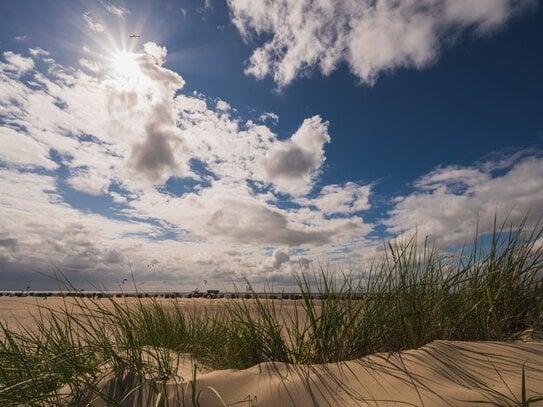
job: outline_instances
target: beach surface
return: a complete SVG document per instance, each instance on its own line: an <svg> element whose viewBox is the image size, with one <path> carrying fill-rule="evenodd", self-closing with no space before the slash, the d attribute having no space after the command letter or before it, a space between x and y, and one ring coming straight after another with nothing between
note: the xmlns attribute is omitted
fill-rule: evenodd
<svg viewBox="0 0 543 407"><path fill-rule="evenodd" d="M440 406L505 405L521 405L523 369L525 377L526 399L543 395L543 343L536 340L528 333L515 341L503 342L471 342L435 341L417 349L393 353L380 353L349 361L319 365L299 365L271 362L263 363L244 370L212 370L205 362L186 354L171 353L172 364L175 360L176 377L165 382L161 397L170 401L172 405L191 405L193 388L190 384L196 367L196 393L201 406L220 406L219 394L226 405L252 406ZM121 376L113 374L106 364L95 385L102 393L124 401L121 405L153 405L157 394L148 390L153 386L145 377L138 377L127 372ZM71 306L73 299L52 298L46 299L0 297L0 320L12 328L32 328L40 307L57 308ZM223 300L185 299L163 300L165 307L173 301L188 307L220 307ZM106 402L89 395L90 405L107 406ZM128 394L135 383L140 390ZM529 405L543 406L543 401L537 401ZM121 299L129 304L138 299ZM150 349L148 354L158 351Z"/></svg>

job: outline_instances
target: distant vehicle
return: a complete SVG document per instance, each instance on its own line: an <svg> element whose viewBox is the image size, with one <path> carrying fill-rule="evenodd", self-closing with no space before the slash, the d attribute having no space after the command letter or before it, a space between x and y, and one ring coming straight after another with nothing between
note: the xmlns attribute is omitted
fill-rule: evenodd
<svg viewBox="0 0 543 407"><path fill-rule="evenodd" d="M207 290L207 293L206 298L210 299L214 299L218 297L220 291L218 290Z"/></svg>
<svg viewBox="0 0 543 407"><path fill-rule="evenodd" d="M130 34L130 38L135 38L133 39L137 38L140 38L141 36L136 34L132 34L131 36Z"/></svg>
<svg viewBox="0 0 543 407"><path fill-rule="evenodd" d="M195 289L195 290L188 294L187 298L199 298L203 297L203 293L201 292L197 289Z"/></svg>

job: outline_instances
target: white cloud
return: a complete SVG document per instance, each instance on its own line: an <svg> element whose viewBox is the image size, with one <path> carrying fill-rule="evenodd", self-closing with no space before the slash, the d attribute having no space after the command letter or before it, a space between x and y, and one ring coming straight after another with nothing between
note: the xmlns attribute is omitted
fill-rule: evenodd
<svg viewBox="0 0 543 407"><path fill-rule="evenodd" d="M472 238L477 226L480 234L492 231L495 214L501 223L508 215L508 222L517 226L528 213L528 227L532 227L541 214L540 210L543 206L543 160L542 156L525 154L512 163L503 175L494 175L493 170L500 168L505 160L492 161L469 167L451 166L437 169L419 179L415 185L417 189L412 194L398 198L385 223L393 234L412 235L417 231L419 237L429 236L436 239L442 247L460 244Z"/></svg>
<svg viewBox="0 0 543 407"><path fill-rule="evenodd" d="M105 174L99 171L95 171L86 169L74 169L67 181L69 185L70 185L75 189L88 194L97 196L106 194L112 180Z"/></svg>
<svg viewBox="0 0 543 407"><path fill-rule="evenodd" d="M326 76L344 62L362 83L373 84L381 74L401 68L423 68L434 62L439 56L443 47L451 42L451 38L465 32L481 35L501 27L512 17L537 4L534 0L407 0L403 1L387 0L324 0L315 2L310 0L289 1L275 0L228 0L233 22L247 42L254 33L266 39L262 45L255 49L245 72L260 79L271 74L280 88L318 68Z"/></svg>
<svg viewBox="0 0 543 407"><path fill-rule="evenodd" d="M21 36L15 36L14 39L15 41L20 42L25 42L28 38L28 36L27 35L23 35Z"/></svg>
<svg viewBox="0 0 543 407"><path fill-rule="evenodd" d="M317 197L313 199L305 199L298 201L308 205L314 205L327 214L347 214L370 209L369 198L371 191L371 187L367 185L359 185L353 182L349 182L342 186L333 184L324 186Z"/></svg>
<svg viewBox="0 0 543 407"><path fill-rule="evenodd" d="M311 190L313 181L317 175L325 159L324 150L324 145L330 142L331 138L328 133L328 122L323 122L319 115L305 120L290 140L274 143L266 157L264 164L267 177L264 179L273 182L278 191L289 193L296 196L307 194Z"/></svg>
<svg viewBox="0 0 543 407"><path fill-rule="evenodd" d="M105 31L105 27L101 24L96 21L92 16L90 12L87 12L83 14L83 18L88 28L92 31L96 33L100 33Z"/></svg>
<svg viewBox="0 0 543 407"><path fill-rule="evenodd" d="M325 158L325 145L331 141L327 123L319 116L307 118L291 136L281 140L268 126L243 121L232 107L224 114L225 105L198 94L182 94L184 79L164 66L168 50L150 42L135 58L139 69L129 78L107 69L105 63L99 78L43 58L44 72L31 68L26 71L29 80L20 81L8 62L0 70L0 113L4 119L0 132L2 171L0 175L0 265L5 271L1 281L21 281L27 269L44 269L52 258L59 267L70 271L72 278L114 281L126 272L126 258L133 263L138 281L159 286L192 284L203 273L226 284L242 275L259 278L269 270L277 281L287 281L290 272L310 265L306 260L363 261L378 245L365 239L375 225L364 222L359 213L369 210L372 187L351 182L316 187ZM454 244L464 239L479 212L481 219L492 219L495 207L503 215L512 209L511 220L518 221L528 208L542 208L542 158L536 154L519 153L499 156L473 166L439 168L416 181L414 194L399 198L384 223L392 234L419 232L440 237L443 243ZM88 202L100 202L103 207L111 206L111 218L94 213L65 189L96 196ZM149 271L144 266L157 258L161 266ZM264 255L263 247L274 248L272 255ZM166 181L179 186L168 191ZM487 230L490 223L485 221L480 230ZM302 248L304 257L294 256ZM31 55L41 59L42 51Z"/></svg>
<svg viewBox="0 0 543 407"><path fill-rule="evenodd" d="M217 100L215 108L220 111L226 112L230 110L231 110L231 105L226 102L222 100L218 99L220 100Z"/></svg>
<svg viewBox="0 0 543 407"><path fill-rule="evenodd" d="M114 203L123 204L127 202L128 201L127 197L116 192L111 191L109 194L111 197Z"/></svg>
<svg viewBox="0 0 543 407"><path fill-rule="evenodd" d="M23 57L22 55L14 53L10 51L6 51L2 54L7 63L0 63L0 69L17 75L21 75L29 71L34 68L34 62L31 58Z"/></svg>
<svg viewBox="0 0 543 407"><path fill-rule="evenodd" d="M34 47L36 48L30 48L29 50L30 54L34 57L43 56L49 56L50 54L49 52L39 47Z"/></svg>
<svg viewBox="0 0 543 407"><path fill-rule="evenodd" d="M118 74L103 63L100 75L91 76L77 69L60 65L40 52L30 53L45 64L43 71L28 70L28 81L21 81L6 68L0 74L0 113L5 120L0 135L2 145L1 158L6 167L0 178L1 197L0 238L8 242L1 250L2 266L13 274L2 274L2 281L21 281L28 269L46 270L50 258L62 269L70 270L70 277L82 280L93 276L99 280L115 281L129 258L140 281L166 286L174 281L192 285L196 274L205 273L228 284L242 274L256 277L262 270L263 256L262 246L280 247L286 250L302 247L310 258L327 260L329 251L339 245L354 247L372 229L359 216L330 219L326 214L326 204L300 203L305 194L314 187L324 160L324 145L331 140L326 123L318 116L304 120L291 137L281 141L267 126L241 120L232 106L217 101L208 106L205 96L181 94L184 79L164 66L168 50L155 44L147 43L142 54L135 55L136 69L129 75ZM92 212L79 194L67 193L72 189L95 197L87 202L101 202L101 207L111 206L112 219ZM291 193L300 199L289 209L278 205L277 191ZM187 189L171 193L163 186L166 181L182 185L187 180ZM161 261L157 270L138 269L154 259ZM353 186L351 197L340 202L346 207L356 205ZM197 171L191 168L191 158L207 171ZM280 267L285 272L296 260L290 260ZM290 157L303 159L303 165L288 161ZM47 176L32 172L47 170Z"/></svg>
<svg viewBox="0 0 543 407"><path fill-rule="evenodd" d="M326 220L317 214L308 212L292 213L275 207L254 197L246 186L232 184L228 180L214 183L209 187L197 192L187 193L180 197L173 197L148 191L130 202L129 206L140 216L152 218L160 218L171 224L179 225L191 231L195 240L212 240L216 242L223 242L226 248L232 244L253 245L268 244L295 247L303 245L312 247L325 245L333 239L339 240L352 238L354 233L362 234L368 231L366 226L353 220L349 228L349 222L330 220Z"/></svg>
<svg viewBox="0 0 543 407"><path fill-rule="evenodd" d="M271 271L279 269L283 264L288 262L290 258L288 252L281 248L275 249L270 257L266 258L262 264L263 270Z"/></svg>
<svg viewBox="0 0 543 407"><path fill-rule="evenodd" d="M138 258L138 242L134 239L126 238L127 234L152 232L153 227L145 223L117 221L95 214L86 214L73 208L64 202L57 190L57 183L54 176L45 175L2 169L0 173L0 183L2 190L0 197L0 205L2 212L0 219L0 235L7 236L13 244L9 247L0 248L0 258L3 286L16 285L18 281L33 281L40 276L31 271L49 272L54 264L76 283L91 279L97 282L111 281L113 276L125 274L122 253L130 254L132 258ZM52 280L43 282L51 288L56 286L56 282Z"/></svg>
<svg viewBox="0 0 543 407"><path fill-rule="evenodd" d="M279 120L279 116L275 113L271 112L264 112L259 116L259 120L262 122L266 122L268 120L272 122L272 124L276 125L277 124Z"/></svg>
<svg viewBox="0 0 543 407"><path fill-rule="evenodd" d="M79 64L90 71L96 73L101 71L102 69L102 65L97 61L91 61L87 59L83 58L79 60Z"/></svg>
<svg viewBox="0 0 543 407"><path fill-rule="evenodd" d="M165 48L149 42L144 45L145 53L141 55L140 69L152 82L152 98L147 97L148 112L144 122L145 138L137 143L132 144L129 163L129 167L137 173L142 175L149 181L155 184L162 184L172 176L182 176L190 174L187 155L184 153L185 145L182 135L176 125L176 115L174 101L174 94L183 87L184 81L179 75L163 67L167 53Z"/></svg>
<svg viewBox="0 0 543 407"><path fill-rule="evenodd" d="M0 127L0 145L3 147L0 150L0 161L12 165L18 166L42 168L50 170L58 168L56 163L49 159L49 152L44 146L28 136L7 127Z"/></svg>
<svg viewBox="0 0 543 407"><path fill-rule="evenodd" d="M155 64L161 66L165 61L167 55L167 51L165 47L162 47L157 44L153 42L148 42L144 44L144 49L145 53L153 58Z"/></svg>

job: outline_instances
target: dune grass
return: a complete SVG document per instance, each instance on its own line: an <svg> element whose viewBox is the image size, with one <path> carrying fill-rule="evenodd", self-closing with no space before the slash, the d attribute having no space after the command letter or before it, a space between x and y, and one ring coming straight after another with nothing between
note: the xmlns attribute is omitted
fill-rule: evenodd
<svg viewBox="0 0 543 407"><path fill-rule="evenodd" d="M186 353L196 355L213 368L245 368L261 362L322 363L353 359L377 352L397 351L421 346L434 340L504 340L525 329L543 330L543 228L526 229L523 224L514 229L497 228L491 237L480 236L459 255L445 255L427 243L420 244L415 237L404 244L389 244L386 256L361 273L336 273L323 269L294 277L301 294L301 300L273 300L262 298L231 300L219 309L188 309L177 306L174 299L168 308L156 300L141 300L131 304L117 299L74 299L74 306L65 302L64 310L54 311L43 308L37 318L38 329L12 330L0 324L0 405L64 405L69 402L61 394L64 390L72 395L71 404L77 403L102 371L105 364L114 372L121 374L128 372L151 379L155 386L155 405L163 405L165 382L174 378L194 387L192 396L181 395L183 405L197 405L195 382L196 371L193 378L177 378L175 355Z"/></svg>

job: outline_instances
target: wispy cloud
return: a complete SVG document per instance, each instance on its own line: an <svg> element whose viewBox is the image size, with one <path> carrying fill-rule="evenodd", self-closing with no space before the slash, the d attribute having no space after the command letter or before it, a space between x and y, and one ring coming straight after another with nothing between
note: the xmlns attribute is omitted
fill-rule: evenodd
<svg viewBox="0 0 543 407"><path fill-rule="evenodd" d="M100 62L96 61L91 61L87 59L83 58L79 60L79 64L83 67L87 69L92 72L99 72L102 70L102 66Z"/></svg>
<svg viewBox="0 0 543 407"><path fill-rule="evenodd" d="M120 18L125 19L130 12L127 8L119 6L114 5L105 1L101 1L101 3L108 13Z"/></svg>
<svg viewBox="0 0 543 407"><path fill-rule="evenodd" d="M51 55L49 53L49 52L39 47L34 47L36 48L31 48L29 49L29 53L34 57L45 56L43 57Z"/></svg>
<svg viewBox="0 0 543 407"><path fill-rule="evenodd" d="M105 27L94 19L91 14L90 12L87 12L83 14L83 18L88 28L92 31L96 33L100 33L105 31Z"/></svg>
<svg viewBox="0 0 543 407"><path fill-rule="evenodd" d="M269 120L273 125L277 124L279 120L279 116L275 113L271 112L264 112L259 116L259 120L262 122L265 122Z"/></svg>

